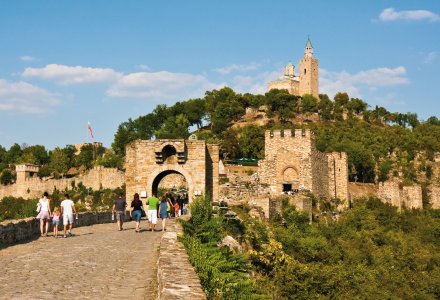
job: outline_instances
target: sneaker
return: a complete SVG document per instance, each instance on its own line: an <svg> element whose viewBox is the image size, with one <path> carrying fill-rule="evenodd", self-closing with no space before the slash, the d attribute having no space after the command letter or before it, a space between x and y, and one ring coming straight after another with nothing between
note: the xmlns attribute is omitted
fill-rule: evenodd
<svg viewBox="0 0 440 300"><path fill-rule="evenodd" d="M62 237L67 238L67 236L65 235Z"/></svg>

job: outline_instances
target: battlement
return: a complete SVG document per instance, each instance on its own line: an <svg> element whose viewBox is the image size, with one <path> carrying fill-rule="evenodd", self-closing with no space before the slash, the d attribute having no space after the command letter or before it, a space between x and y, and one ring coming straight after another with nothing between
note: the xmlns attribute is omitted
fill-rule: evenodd
<svg viewBox="0 0 440 300"><path fill-rule="evenodd" d="M19 164L21 165L16 165L16 172L27 172L38 173L39 169L39 167L38 165L30 164Z"/></svg>
<svg viewBox="0 0 440 300"><path fill-rule="evenodd" d="M331 159L336 160L348 160L348 157L346 152L330 152L332 153L327 153L328 159L331 160Z"/></svg>
<svg viewBox="0 0 440 300"><path fill-rule="evenodd" d="M266 130L265 135L265 139L267 140L271 139L288 138L314 138L314 132L309 129L297 129L293 130L289 129L285 129L283 130Z"/></svg>

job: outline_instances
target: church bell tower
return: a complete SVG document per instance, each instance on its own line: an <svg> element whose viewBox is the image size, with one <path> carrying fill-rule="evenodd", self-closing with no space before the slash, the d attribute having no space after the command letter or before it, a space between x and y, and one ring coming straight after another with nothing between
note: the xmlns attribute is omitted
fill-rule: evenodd
<svg viewBox="0 0 440 300"><path fill-rule="evenodd" d="M313 47L309 37L304 48L304 57L301 59L299 69L299 93L301 96L305 94L310 94L319 99L318 90L318 60L313 57Z"/></svg>

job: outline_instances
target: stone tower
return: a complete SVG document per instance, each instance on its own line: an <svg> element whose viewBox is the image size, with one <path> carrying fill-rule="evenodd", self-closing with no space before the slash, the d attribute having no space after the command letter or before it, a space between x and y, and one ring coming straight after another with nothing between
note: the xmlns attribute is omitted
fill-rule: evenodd
<svg viewBox="0 0 440 300"><path fill-rule="evenodd" d="M276 80L269 82L268 85L269 90L276 89L286 89L291 94L297 96L301 96L305 94L310 94L314 96L318 99L319 92L318 81L318 60L313 57L313 48L310 40L308 37L304 50L304 57L300 60L299 75L298 77L295 73L295 66L290 62L285 66L283 75Z"/></svg>
<svg viewBox="0 0 440 300"><path fill-rule="evenodd" d="M305 94L310 94L319 99L318 88L318 60L313 57L313 47L309 38L308 37L304 50L304 57L300 60L299 75L299 93L301 96Z"/></svg>

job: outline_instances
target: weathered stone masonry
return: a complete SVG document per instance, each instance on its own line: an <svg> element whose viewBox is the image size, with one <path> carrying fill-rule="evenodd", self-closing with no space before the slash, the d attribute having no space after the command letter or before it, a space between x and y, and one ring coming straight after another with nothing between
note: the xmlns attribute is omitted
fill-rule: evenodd
<svg viewBox="0 0 440 300"><path fill-rule="evenodd" d="M218 200L218 183L219 171L218 167L219 159L219 150L218 145L206 144L205 141L194 140L192 141L180 139L173 140L157 140L153 141L145 140L138 140L126 146L126 159L125 163L126 173L126 193L127 199L131 199L134 193L149 196L156 191L160 181L166 176L170 174L180 174L184 176L188 186L188 194L190 202L194 195L195 196L204 194L209 196L214 200Z"/></svg>
<svg viewBox="0 0 440 300"><path fill-rule="evenodd" d="M293 189L304 189L309 190L318 197L337 198L344 201L346 207L348 203L348 162L346 153L332 153L326 154L316 150L314 134L311 130L304 130L298 129L294 131L286 130L265 131L265 159L259 162L259 168L258 172L261 183L269 185L271 196L280 196L287 185Z"/></svg>
<svg viewBox="0 0 440 300"><path fill-rule="evenodd" d="M16 165L17 179L15 184L0 187L0 199L7 196L22 197L25 199L39 198L45 190L50 193L55 189L62 190L71 189L73 184L77 185L81 182L86 187L98 190L101 188L107 188L114 189L123 185L125 181L125 173L115 168L106 168L99 166L92 169L85 173L73 178L41 180L38 176L37 178L38 166L29 164Z"/></svg>

